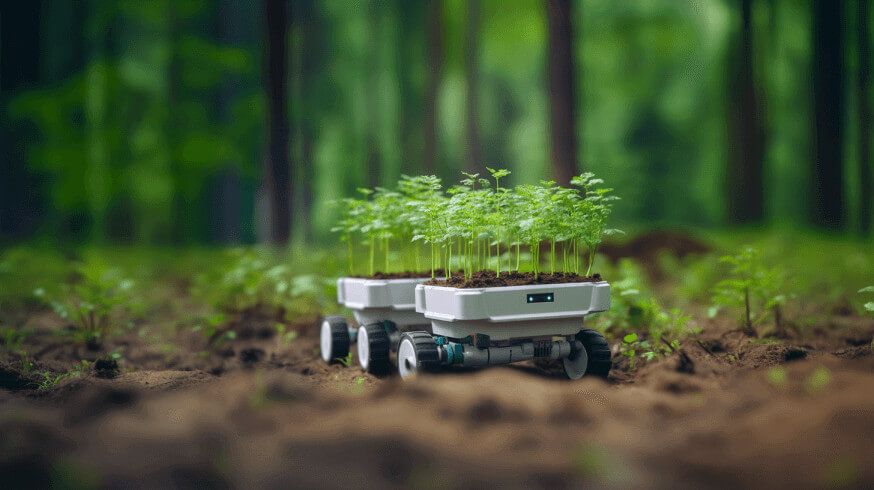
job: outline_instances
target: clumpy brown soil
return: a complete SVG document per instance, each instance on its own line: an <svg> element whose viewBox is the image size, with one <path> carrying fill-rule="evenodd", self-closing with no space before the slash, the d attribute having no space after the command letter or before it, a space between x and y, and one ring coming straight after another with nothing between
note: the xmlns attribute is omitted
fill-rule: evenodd
<svg viewBox="0 0 874 490"><path fill-rule="evenodd" d="M669 357L632 368L613 341L614 369L608 379L564 380L555 363L527 363L481 370L453 370L403 383L395 374L378 377L362 372L353 356L351 367L321 362L315 324L286 324L300 335L289 342L277 334L275 317L248 311L229 319L224 328L236 334L221 345L210 345L203 335L184 329L162 340L152 324L113 339L95 352L63 343L54 332L61 324L50 313L38 313L27 322L37 331L25 347L37 366L29 369L10 355L0 359L0 487L280 488L398 488L402 487L515 488L645 487L649 488L862 487L874 486L874 321L853 315L829 320L780 342L748 338L726 319L696 319L704 329L699 342L689 341ZM78 358L102 359L113 351L123 354L117 363L93 364L78 376L65 378L49 389L37 389L42 370L60 370Z"/></svg>
<svg viewBox="0 0 874 490"><path fill-rule="evenodd" d="M595 282L603 280L600 275L586 276L579 275L571 272L539 273L536 278L534 272L501 272L499 276L493 270L483 270L472 273L472 279L468 280L463 273L453 273L448 281L444 278L430 281L423 283L428 285L445 286L461 288L475 288L550 284L585 282Z"/></svg>

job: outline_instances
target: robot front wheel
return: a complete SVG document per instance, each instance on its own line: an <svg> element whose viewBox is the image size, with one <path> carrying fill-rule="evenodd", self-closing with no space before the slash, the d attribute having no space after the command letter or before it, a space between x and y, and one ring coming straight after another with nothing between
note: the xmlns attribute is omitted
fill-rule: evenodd
<svg viewBox="0 0 874 490"><path fill-rule="evenodd" d="M320 350L322 359L326 362L330 363L347 358L354 339L357 344L358 357L360 365L365 371L376 374L381 374L389 371L391 366L389 354L391 347L390 337L383 323L376 323L360 326L354 338L350 333L349 325L345 317L334 315L325 317L322 323L320 331Z"/></svg>
<svg viewBox="0 0 874 490"><path fill-rule="evenodd" d="M351 340L347 321L345 317L336 315L325 317L322 323L320 331L320 350L322 359L327 363L331 363L337 360L348 357Z"/></svg>

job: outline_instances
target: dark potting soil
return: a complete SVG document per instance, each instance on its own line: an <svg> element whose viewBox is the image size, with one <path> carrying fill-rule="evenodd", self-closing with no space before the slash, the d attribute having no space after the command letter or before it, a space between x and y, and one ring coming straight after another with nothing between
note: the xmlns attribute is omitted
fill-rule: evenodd
<svg viewBox="0 0 874 490"><path fill-rule="evenodd" d="M411 271L393 272L387 273L378 271L371 275L361 275L351 276L351 277L367 279L402 279L423 278L431 276L431 270L425 271ZM442 269L435 272L436 274L441 275L445 274Z"/></svg>
<svg viewBox="0 0 874 490"><path fill-rule="evenodd" d="M492 270L482 270L473 273L471 281L466 279L463 273L453 273L448 281L442 278L426 282L423 284L464 288L474 288L497 287L543 284L552 284L582 282L597 282L602 280L600 273L589 276L579 275L571 272L539 273L536 278L534 272L501 272L499 276Z"/></svg>

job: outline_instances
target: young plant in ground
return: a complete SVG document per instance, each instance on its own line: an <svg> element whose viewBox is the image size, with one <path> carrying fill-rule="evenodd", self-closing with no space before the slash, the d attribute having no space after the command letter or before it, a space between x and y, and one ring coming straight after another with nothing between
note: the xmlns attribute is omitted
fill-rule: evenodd
<svg viewBox="0 0 874 490"><path fill-rule="evenodd" d="M775 268L766 267L757 251L751 247L744 247L739 254L721 257L719 261L731 265L730 273L731 278L721 281L714 287L712 301L719 306L743 307L742 328L747 335L758 336L754 326L769 314L773 315L775 325L779 333L783 334L782 310L787 298L783 291L786 281L782 272Z"/></svg>
<svg viewBox="0 0 874 490"><path fill-rule="evenodd" d="M871 314L874 315L874 301L866 302L863 306L864 309ZM864 294L866 293L870 294L874 294L874 286L868 286L857 291ZM871 343L874 345L874 342Z"/></svg>
<svg viewBox="0 0 874 490"><path fill-rule="evenodd" d="M638 358L647 361L668 355L673 352L678 351L683 341L700 333L700 328L695 326L690 315L684 314L679 308L665 309L656 298L644 293L643 273L637 264L626 259L619 262L622 278L612 283L613 292L611 309L598 317L597 326L601 329L616 336L622 336L623 342L620 347L632 361L632 367Z"/></svg>
<svg viewBox="0 0 874 490"><path fill-rule="evenodd" d="M232 260L225 271L218 278L206 273L199 278L196 293L204 297L217 311L236 312L254 309L262 309L267 315L317 318L324 307L330 303L328 289L333 287L333 281L314 275L296 275L284 256L274 256L267 252L250 249L238 249L230 252Z"/></svg>
<svg viewBox="0 0 874 490"><path fill-rule="evenodd" d="M57 298L52 298L40 287L33 292L35 296L49 305L61 318L73 322L73 334L76 339L86 343L95 343L106 339L113 331L113 316L128 310L133 302L131 294L134 281L123 277L119 270L110 268L97 261L83 263L77 270L77 279L74 283L65 285L63 295Z"/></svg>

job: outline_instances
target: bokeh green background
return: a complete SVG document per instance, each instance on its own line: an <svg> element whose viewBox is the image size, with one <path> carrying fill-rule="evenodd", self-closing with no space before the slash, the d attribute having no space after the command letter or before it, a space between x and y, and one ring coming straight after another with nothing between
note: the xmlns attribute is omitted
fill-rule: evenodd
<svg viewBox="0 0 874 490"><path fill-rule="evenodd" d="M249 243L268 240L269 193L264 183L271 108L265 93L267 37L263 3L226 0L89 1L37 0L30 2L5 2L0 10L0 158L3 167L0 236L3 242L44 239L69 242L204 243ZM704 228L757 224L804 228L814 223L816 165L839 172L841 211L827 226L850 236L868 228L861 218L870 159L861 137L871 102L865 89L870 38L864 40L866 20L859 1L769 0L577 0L571 5L575 102L578 148L577 169L597 173L623 198L616 206L614 226L630 229L677 226ZM532 183L552 176L549 106L558 102L547 91L549 25L544 1L444 0L439 2L295 0L287 3L286 74L292 239L320 243L331 240L332 199L353 195L359 186L392 185L401 174L421 174L432 158L437 174L454 183L468 164L470 120L476 124L480 165L512 170L511 183ZM754 164L762 167L763 219L732 220L725 177L731 173L745 124L761 126L763 151ZM839 99L839 158L823 161L817 156L816 74L831 71L838 81ZM731 122L742 102L736 84L748 67L757 109ZM817 49L840 53L839 71L818 65ZM428 112L428 80L436 80L435 114ZM435 124L433 149L426 143L428 124ZM838 28L836 40L815 33Z"/></svg>

